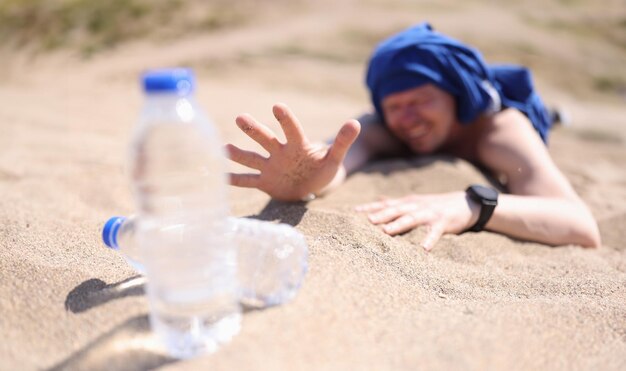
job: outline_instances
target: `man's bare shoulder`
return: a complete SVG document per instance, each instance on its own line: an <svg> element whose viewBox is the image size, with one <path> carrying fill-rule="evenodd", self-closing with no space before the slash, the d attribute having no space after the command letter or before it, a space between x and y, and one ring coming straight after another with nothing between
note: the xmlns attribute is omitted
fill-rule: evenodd
<svg viewBox="0 0 626 371"><path fill-rule="evenodd" d="M485 125L484 131L481 137L478 152L481 162L494 173L504 175L507 180L508 186L513 193L522 194L549 195L571 195L571 190L566 180L554 163L545 145L527 117L517 110L508 109L493 116Z"/></svg>
<svg viewBox="0 0 626 371"><path fill-rule="evenodd" d="M539 151L545 151L545 145L527 117L516 109L509 108L485 118L481 124L481 132L478 138L478 153L480 158L485 158L493 155L492 151L522 154L526 153L530 154Z"/></svg>

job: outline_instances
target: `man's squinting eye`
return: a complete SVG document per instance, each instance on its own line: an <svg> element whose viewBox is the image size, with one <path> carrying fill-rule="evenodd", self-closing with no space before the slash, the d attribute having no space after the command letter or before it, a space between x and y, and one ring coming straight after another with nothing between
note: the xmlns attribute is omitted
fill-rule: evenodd
<svg viewBox="0 0 626 371"><path fill-rule="evenodd" d="M383 108L389 113L394 113L399 111L400 110L400 106L397 104L390 104L392 105L388 105L385 107Z"/></svg>

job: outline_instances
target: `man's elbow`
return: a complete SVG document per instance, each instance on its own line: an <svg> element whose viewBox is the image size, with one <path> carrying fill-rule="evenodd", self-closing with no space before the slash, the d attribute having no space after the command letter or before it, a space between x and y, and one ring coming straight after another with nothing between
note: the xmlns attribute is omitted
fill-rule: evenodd
<svg viewBox="0 0 626 371"><path fill-rule="evenodd" d="M598 248L602 246L601 236L599 230L596 220L590 210L583 202L579 200L579 209L573 211L573 215L577 215L574 226L571 230L572 238L573 242L585 248Z"/></svg>
<svg viewBox="0 0 626 371"><path fill-rule="evenodd" d="M586 248L598 248L602 246L601 238L599 234L600 233L596 233L598 234L585 236L585 238L581 244L581 246L585 247Z"/></svg>
<svg viewBox="0 0 626 371"><path fill-rule="evenodd" d="M595 222L591 223L583 228L580 228L575 235L574 241L579 245L586 248L598 248L602 245L600 233L597 226Z"/></svg>

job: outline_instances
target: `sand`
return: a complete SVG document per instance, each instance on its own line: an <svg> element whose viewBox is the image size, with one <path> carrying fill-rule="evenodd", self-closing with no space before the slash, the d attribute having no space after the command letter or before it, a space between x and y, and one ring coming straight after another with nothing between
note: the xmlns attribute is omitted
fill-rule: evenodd
<svg viewBox="0 0 626 371"><path fill-rule="evenodd" d="M623 98L572 92L551 77L549 65L536 77L548 100L568 107L574 118L573 126L556 129L551 135L550 152L599 221L604 246L593 251L574 246L549 247L487 232L445 236L429 255L416 246L424 232L421 228L397 237L388 237L351 208L385 195L462 190L468 183L485 181L484 175L468 163L449 157L379 161L352 176L335 192L306 204L274 202L257 190L231 189L232 214L290 223L306 236L310 251L310 269L298 296L287 305L244 313L242 332L214 355L179 362L160 352L149 329L144 282L116 253L103 247L99 230L110 215L130 215L134 208L127 175L127 149L130 133L142 104L137 78L143 68L170 65L192 65L199 76L198 98L228 141L249 148L257 148L233 125L236 114L249 112L276 130L270 104L285 101L298 114L310 138L320 141L333 135L344 120L369 109L362 81L363 63L356 62L359 50L346 61L317 55L310 51L337 52L341 42L327 36L338 30L367 28L377 35L427 17L442 30L469 41L517 40L579 64L576 46L592 44L528 24L512 7L425 3L424 8L398 1L395 7L346 2L329 9L319 5L280 18L216 32L193 34L155 44L152 40L132 42L85 60L66 50L37 56L5 52L0 90L0 276L0 370L63 369L130 370L160 367L169 370L205 369L220 370L331 370L498 369L517 370L626 369L626 128ZM310 53L276 53L294 40L305 40ZM617 64L624 55L606 45L602 57ZM381 13L387 16L366 26L358 21ZM472 22L476 14L498 22Z"/></svg>

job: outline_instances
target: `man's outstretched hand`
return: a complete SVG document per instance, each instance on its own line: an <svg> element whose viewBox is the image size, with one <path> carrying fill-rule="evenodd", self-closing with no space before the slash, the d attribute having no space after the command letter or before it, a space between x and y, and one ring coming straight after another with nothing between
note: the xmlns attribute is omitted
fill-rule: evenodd
<svg viewBox="0 0 626 371"><path fill-rule="evenodd" d="M312 193L316 193L324 189L335 177L342 167L342 163L350 147L354 142L360 131L360 123L355 120L349 120L340 129L332 145L310 143L305 136L301 125L295 116L285 104L275 104L272 112L280 124L286 139L286 143L281 143L270 129L247 114L240 115L236 119L237 126L247 135L262 146L269 153L269 157L265 157L255 152L241 149L231 144L226 144L226 150L231 160L250 168L258 170L258 174L249 173L245 174L230 174L230 182L233 186L256 188L268 194L273 198L285 201L295 201L300 200Z"/></svg>

